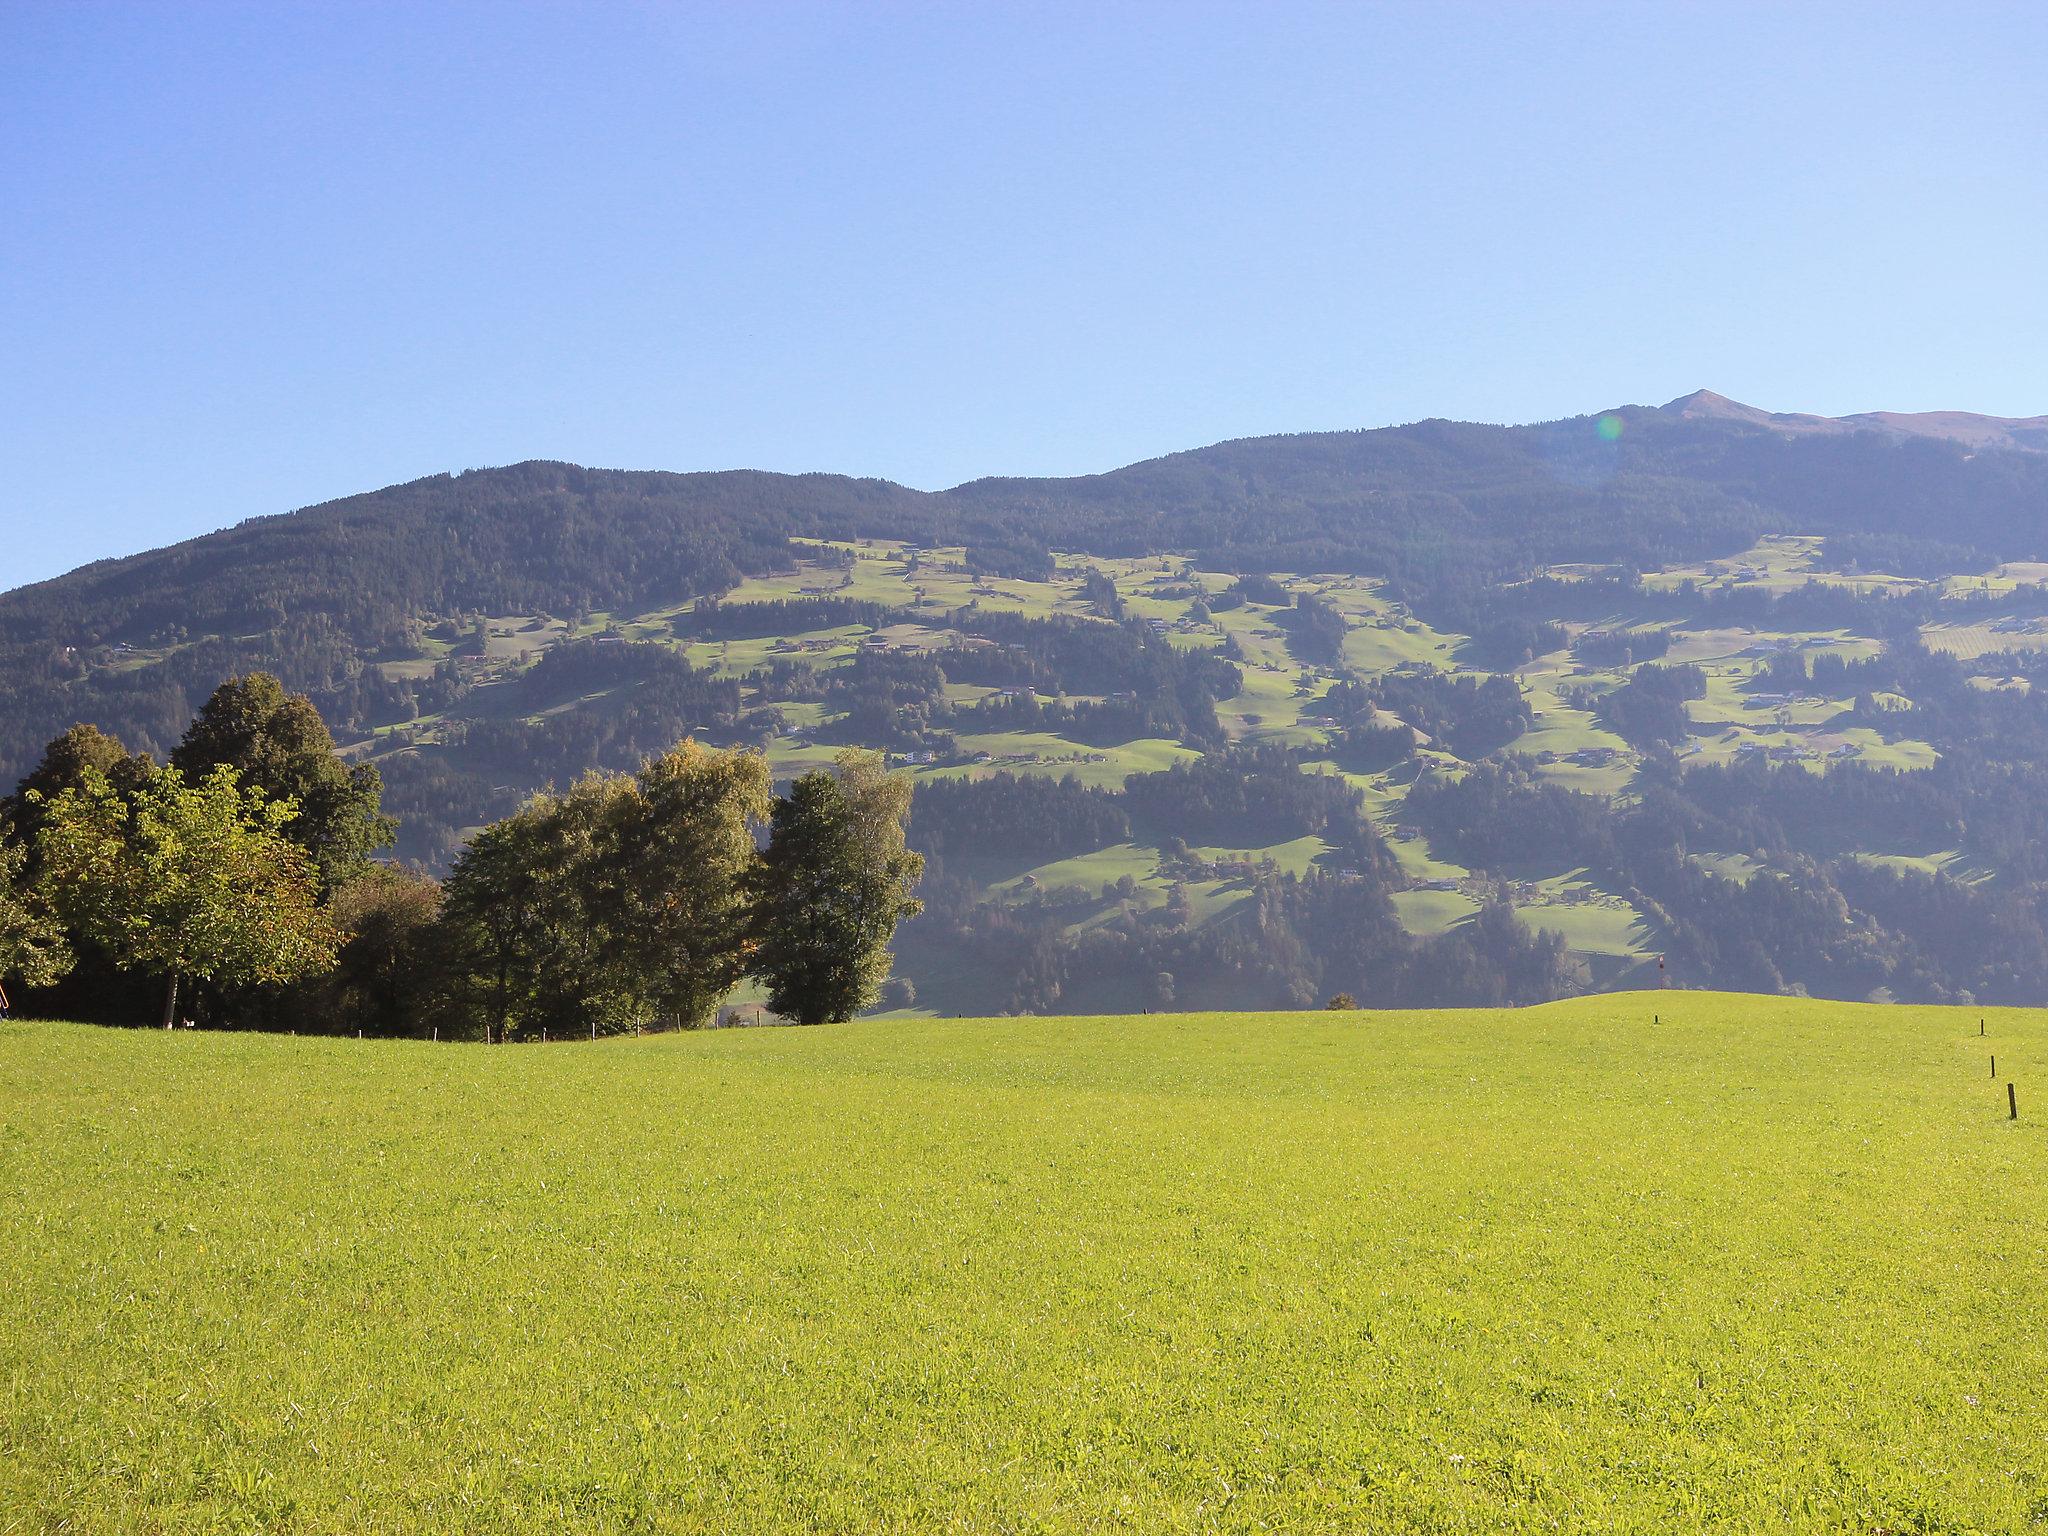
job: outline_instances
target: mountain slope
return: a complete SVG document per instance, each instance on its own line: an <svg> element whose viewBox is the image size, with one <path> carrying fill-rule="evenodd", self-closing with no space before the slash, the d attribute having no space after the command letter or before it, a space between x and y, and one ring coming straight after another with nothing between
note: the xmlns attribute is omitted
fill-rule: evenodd
<svg viewBox="0 0 2048 1536"><path fill-rule="evenodd" d="M311 696L351 757L380 768L406 857L444 868L470 830L589 770L624 770L683 735L762 749L784 777L856 744L888 750L920 783L912 834L932 857L931 912L903 935L904 976L931 1007L1281 1006L1344 990L1385 1001L1489 1003L1625 983L1663 954L1681 982L1926 998L2048 998L2048 587L2048 479L2048 455L1840 424L1799 431L1713 396L1517 428L1453 423L1234 441L1072 480L989 479L933 494L844 477L602 471L542 462L426 479L244 526L0 596L0 786L23 774L58 730L86 719L161 757L221 678L262 666Z"/></svg>

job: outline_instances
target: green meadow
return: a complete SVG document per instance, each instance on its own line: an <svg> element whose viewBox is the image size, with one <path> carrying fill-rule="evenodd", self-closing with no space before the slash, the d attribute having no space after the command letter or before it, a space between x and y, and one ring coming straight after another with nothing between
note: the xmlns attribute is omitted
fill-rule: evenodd
<svg viewBox="0 0 2048 1536"><path fill-rule="evenodd" d="M2022 1532L2048 1513L2048 1016L1662 992L1603 996L1526 1011L884 1021L511 1049L0 1024L0 1532L1199 1531ZM2019 1086L2015 1124L1991 1055Z"/></svg>

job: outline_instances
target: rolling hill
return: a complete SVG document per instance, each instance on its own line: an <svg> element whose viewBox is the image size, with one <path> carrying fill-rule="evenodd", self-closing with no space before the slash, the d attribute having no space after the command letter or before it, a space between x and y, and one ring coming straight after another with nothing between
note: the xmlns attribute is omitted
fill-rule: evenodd
<svg viewBox="0 0 2048 1536"><path fill-rule="evenodd" d="M1233 441L1075 480L980 480L937 494L825 475L661 474L535 463L432 478L269 519L0 595L0 784L24 774L58 730L85 719L161 756L222 677L264 667L313 698L351 758L378 766L406 857L443 868L467 834L544 784L631 766L683 734L761 749L784 776L827 762L844 745L882 747L922 783L912 835L932 860L933 913L903 933L901 1007L940 1012L1305 1004L1340 989L1407 1004L1525 1002L1667 972L1688 983L1941 1000L2048 997L2048 712L2048 463L2025 420L1774 416L1707 394L1523 428L1450 423Z"/></svg>

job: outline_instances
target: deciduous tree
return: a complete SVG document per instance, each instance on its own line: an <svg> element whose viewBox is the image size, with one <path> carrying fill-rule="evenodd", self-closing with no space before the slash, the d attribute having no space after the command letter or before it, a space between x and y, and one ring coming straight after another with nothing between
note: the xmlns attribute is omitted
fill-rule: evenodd
<svg viewBox="0 0 2048 1536"><path fill-rule="evenodd" d="M689 740L641 768L629 792L613 798L593 869L593 907L605 927L610 965L651 1011L691 1027L703 1023L745 973L749 879L758 857L753 829L769 818L770 794L767 765L759 753L711 750Z"/></svg>
<svg viewBox="0 0 2048 1536"><path fill-rule="evenodd" d="M479 832L462 852L444 888L443 931L453 982L502 1038L627 1027L636 1011L636 990L620 970L609 936L597 856L609 826L624 813L620 803L635 794L630 778L590 774L565 794L536 796L516 814Z"/></svg>
<svg viewBox="0 0 2048 1536"><path fill-rule="evenodd" d="M771 1009L804 1024L844 1021L872 1003L891 963L888 945L898 922L922 909L909 892L922 871L923 859L905 848L904 828L911 792L909 780L885 774L879 754L849 749L838 756L836 774L813 772L800 777L772 809L770 838L757 879L753 925L756 949L749 969L768 985Z"/></svg>
<svg viewBox="0 0 2048 1536"><path fill-rule="evenodd" d="M372 764L346 765L337 757L330 731L306 696L287 693L278 679L266 672L255 672L223 682L199 710L170 761L194 781L216 766L233 766L244 785L260 789L271 801L292 800L299 809L285 834L309 852L325 889L336 887L359 871L369 852L392 843L396 825L381 813L381 776Z"/></svg>
<svg viewBox="0 0 2048 1536"><path fill-rule="evenodd" d="M39 886L67 925L103 947L119 965L165 977L164 1025L174 1023L178 983L183 976L226 983L288 982L332 966L341 936L318 904L316 883L307 853L284 834L297 807L242 785L234 769L220 766L195 785L174 767L160 770L125 798L98 768L86 767L78 784L42 805Z"/></svg>
<svg viewBox="0 0 2048 1536"><path fill-rule="evenodd" d="M0 833L0 980L12 978L32 987L51 985L70 970L74 958L61 926L39 893L28 887L22 877L27 860L27 846Z"/></svg>

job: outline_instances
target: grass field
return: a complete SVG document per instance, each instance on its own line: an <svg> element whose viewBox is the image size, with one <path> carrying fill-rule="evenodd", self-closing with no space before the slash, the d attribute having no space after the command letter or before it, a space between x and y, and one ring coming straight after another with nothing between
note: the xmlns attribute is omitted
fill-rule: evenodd
<svg viewBox="0 0 2048 1536"><path fill-rule="evenodd" d="M1914 1009L1669 993L1603 997L1523 1012L880 1022L513 1050L0 1025L0 1530L116 1532L1111 1531L2026 1531L2048 1516L2048 1034L2035 1013ZM2017 1125L1985 1059L2019 1081Z"/></svg>

